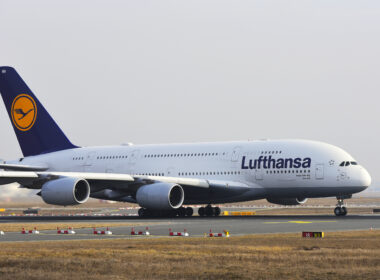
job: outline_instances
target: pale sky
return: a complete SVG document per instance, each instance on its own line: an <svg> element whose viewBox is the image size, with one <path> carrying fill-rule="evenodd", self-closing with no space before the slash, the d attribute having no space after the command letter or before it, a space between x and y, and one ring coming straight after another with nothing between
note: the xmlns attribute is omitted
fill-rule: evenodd
<svg viewBox="0 0 380 280"><path fill-rule="evenodd" d="M108 1L35 1L0 0L0 64L14 66L73 143L81 146L121 144L126 142L141 143L159 143L291 138L311 139L331 143L346 150L371 173L374 183L380 183L380 175L378 171L380 131L379 125L380 53L380 1L323 0L313 1L251 1L223 0L181 1ZM3 103L0 104L0 158L12 159L22 156Z"/></svg>

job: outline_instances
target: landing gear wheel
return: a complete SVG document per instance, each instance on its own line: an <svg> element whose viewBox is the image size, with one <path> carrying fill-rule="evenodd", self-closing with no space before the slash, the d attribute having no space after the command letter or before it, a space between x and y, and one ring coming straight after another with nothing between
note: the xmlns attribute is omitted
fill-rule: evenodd
<svg viewBox="0 0 380 280"><path fill-rule="evenodd" d="M176 210L170 210L169 212L168 210L167 217L172 218L176 217L178 213L177 212Z"/></svg>
<svg viewBox="0 0 380 280"><path fill-rule="evenodd" d="M219 216L221 213L221 209L219 207L215 207L214 210L214 214L215 216Z"/></svg>
<svg viewBox="0 0 380 280"><path fill-rule="evenodd" d="M342 208L340 207L336 207L334 210L334 214L337 216L341 216L342 214Z"/></svg>
<svg viewBox="0 0 380 280"><path fill-rule="evenodd" d="M205 212L206 216L207 216L209 217L214 215L214 208L209 205L205 208Z"/></svg>
<svg viewBox="0 0 380 280"><path fill-rule="evenodd" d="M192 216L194 212L192 207L187 207L186 210L186 216L191 217Z"/></svg>
<svg viewBox="0 0 380 280"><path fill-rule="evenodd" d="M337 216L346 216L347 214L347 208L343 206L344 207L339 207L339 206L334 209L334 214Z"/></svg>
<svg viewBox="0 0 380 280"><path fill-rule="evenodd" d="M152 213L149 209L144 208L140 208L138 211L138 213L139 217L143 217L143 218L152 216L153 215L153 211Z"/></svg>
<svg viewBox="0 0 380 280"><path fill-rule="evenodd" d="M338 201L337 203L337 207L334 210L334 214L337 216L343 216L347 215L347 209L344 205L344 200L341 198L337 197Z"/></svg>
<svg viewBox="0 0 380 280"><path fill-rule="evenodd" d="M140 208L138 211L138 216L140 217L144 217L145 215L145 209L144 208Z"/></svg>
<svg viewBox="0 0 380 280"><path fill-rule="evenodd" d="M205 216L205 208L204 207L200 207L198 210L199 217L200 216L202 217Z"/></svg>
<svg viewBox="0 0 380 280"><path fill-rule="evenodd" d="M186 215L186 208L182 207L181 207L176 211L178 212L178 216L181 217L185 217Z"/></svg>

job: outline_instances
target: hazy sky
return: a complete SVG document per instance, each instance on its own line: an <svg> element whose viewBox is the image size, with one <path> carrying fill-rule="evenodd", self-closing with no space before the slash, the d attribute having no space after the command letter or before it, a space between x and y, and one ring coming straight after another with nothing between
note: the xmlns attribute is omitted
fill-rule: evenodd
<svg viewBox="0 0 380 280"><path fill-rule="evenodd" d="M341 147L350 153L370 171L374 181L380 183L380 175L378 171L380 131L379 125L380 53L380 1L321 0L315 1L236 1L178 1L111 1L12 1L0 0L0 64L14 66L68 136L75 144L84 146L129 143L157 143L236 140L271 138L300 138L324 141ZM4 106L0 104L0 158L9 159L20 157L21 153Z"/></svg>

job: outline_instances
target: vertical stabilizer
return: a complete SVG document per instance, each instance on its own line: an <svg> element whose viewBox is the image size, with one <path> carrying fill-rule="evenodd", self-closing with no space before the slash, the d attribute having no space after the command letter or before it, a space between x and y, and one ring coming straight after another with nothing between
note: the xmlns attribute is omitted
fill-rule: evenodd
<svg viewBox="0 0 380 280"><path fill-rule="evenodd" d="M10 67L0 67L0 92L6 107L10 119L24 156L30 156L73 148L77 148L68 139L23 80L18 74L14 68Z"/></svg>

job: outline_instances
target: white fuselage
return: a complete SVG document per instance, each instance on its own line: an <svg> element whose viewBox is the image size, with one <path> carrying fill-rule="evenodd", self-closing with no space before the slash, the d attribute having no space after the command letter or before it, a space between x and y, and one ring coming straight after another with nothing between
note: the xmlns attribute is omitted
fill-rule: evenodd
<svg viewBox="0 0 380 280"><path fill-rule="evenodd" d="M66 150L37 156L28 157L22 160L23 164L49 167L48 171L74 172L113 173L147 176L178 177L204 179L213 182L214 188L207 190L188 190L185 197L185 203L217 203L240 201L272 197L280 197L305 198L309 197L346 196L363 190L368 187L371 181L369 174L361 165L351 164L347 166L339 166L343 162L356 162L346 151L334 146L320 142L300 140L265 140L263 141L231 142L183 144L141 145L112 146L108 147L89 147Z"/></svg>

